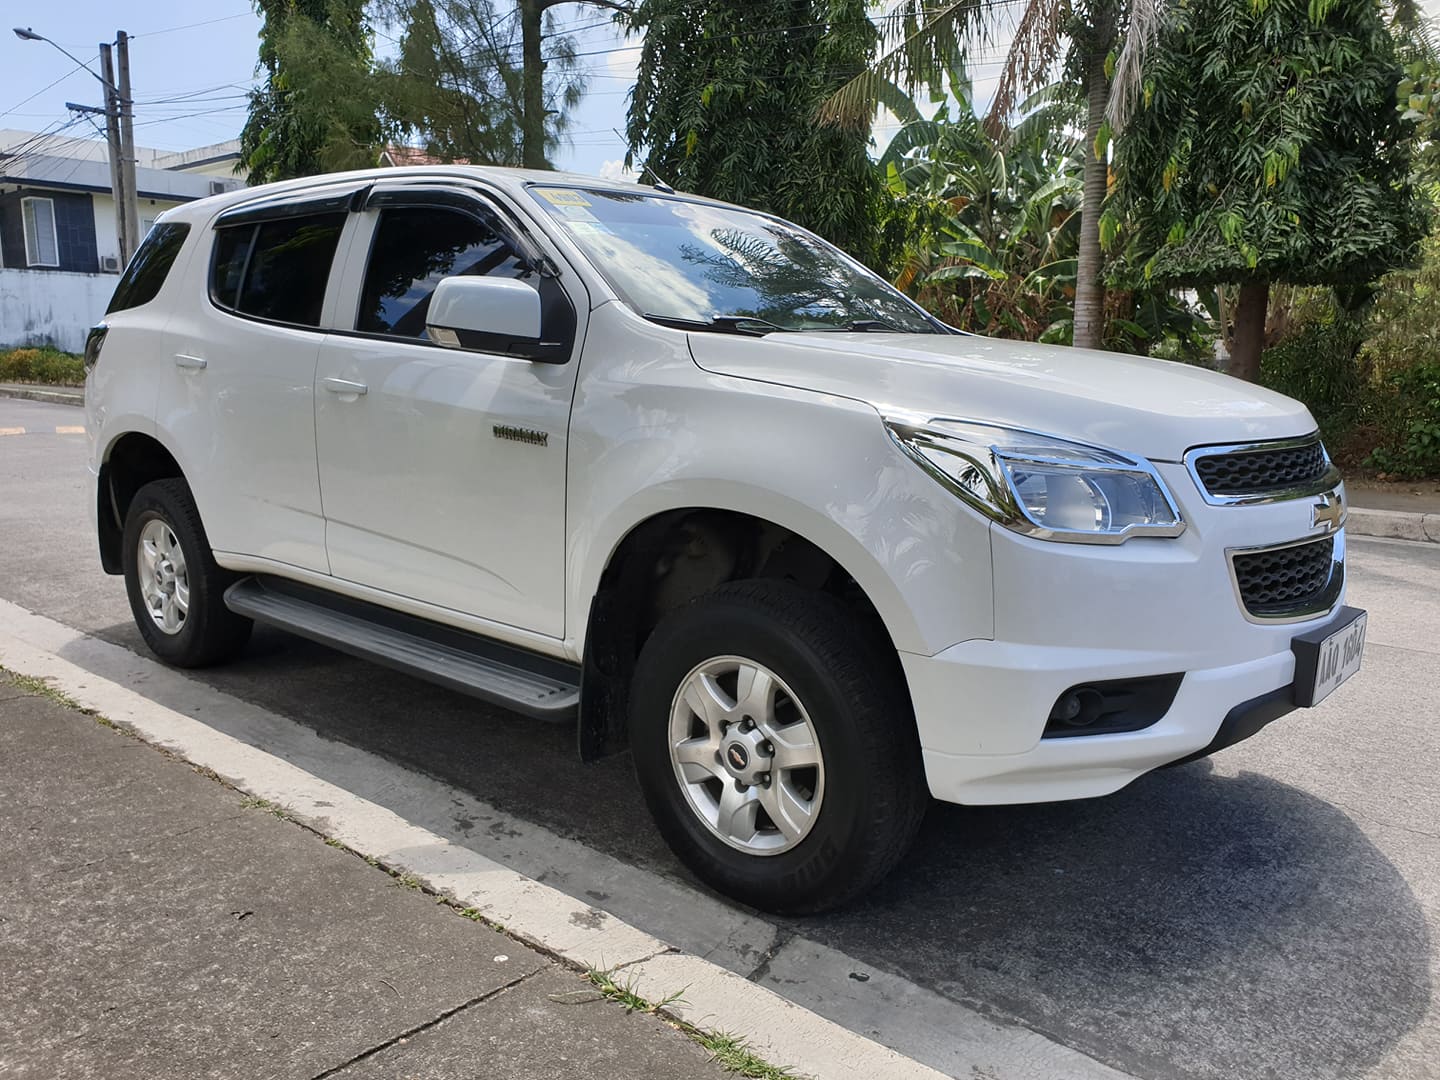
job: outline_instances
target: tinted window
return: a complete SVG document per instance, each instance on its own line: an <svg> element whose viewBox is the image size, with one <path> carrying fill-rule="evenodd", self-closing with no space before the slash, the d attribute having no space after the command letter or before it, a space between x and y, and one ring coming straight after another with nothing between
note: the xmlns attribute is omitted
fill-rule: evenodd
<svg viewBox="0 0 1440 1080"><path fill-rule="evenodd" d="M152 228L120 278L106 314L140 306L154 299L165 281L189 231L189 225L178 223L160 223Z"/></svg>
<svg viewBox="0 0 1440 1080"><path fill-rule="evenodd" d="M210 286L212 296L218 304L230 308L237 306L240 283L252 245L256 229L254 225L247 227L222 229L217 231Z"/></svg>
<svg viewBox="0 0 1440 1080"><path fill-rule="evenodd" d="M309 326L317 326L333 259L346 215L341 213L289 219L260 224L241 287L238 308L241 312L262 318Z"/></svg>
<svg viewBox="0 0 1440 1080"><path fill-rule="evenodd" d="M336 213L300 217L218 230L211 275L211 293L217 303L260 318L305 326L318 326L329 274L346 214Z"/></svg>
<svg viewBox="0 0 1440 1080"><path fill-rule="evenodd" d="M424 338L426 317L432 292L443 277L462 275L493 275L514 278L524 276L515 251L488 226L467 214L438 208L395 208L382 211L371 250L356 325L360 331Z"/></svg>

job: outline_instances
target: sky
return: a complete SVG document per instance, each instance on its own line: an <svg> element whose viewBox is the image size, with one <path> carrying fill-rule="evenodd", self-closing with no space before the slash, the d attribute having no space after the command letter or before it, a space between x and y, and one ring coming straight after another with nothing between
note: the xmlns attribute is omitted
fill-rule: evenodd
<svg viewBox="0 0 1440 1080"><path fill-rule="evenodd" d="M100 104L100 86L96 79L45 42L22 41L2 30L12 25L27 25L84 60L94 60L100 40L112 40L117 27L132 35L131 58L133 92L136 102L136 144L166 150L182 150L236 138L245 118L245 91L253 84L260 19L246 0L207 0L182 4L172 0L126 0L124 25L116 27L115 0L54 0L50 5L24 1L7 4L6 27L0 30L0 127L37 131L75 121L65 135L101 138L91 122L73 117L64 103ZM576 48L589 81L585 98L572 115L569 135L554 157L557 167L595 175L619 175L625 152L624 140L614 129L624 130L627 96L639 54L637 38L625 39L603 10L564 4L558 11L575 32ZM993 90L1007 34L974 53L974 96L983 106ZM875 132L880 146L894 130L893 118L883 117ZM1423 0L1432 17L1440 13L1440 0ZM383 54L392 44L377 37L377 47Z"/></svg>

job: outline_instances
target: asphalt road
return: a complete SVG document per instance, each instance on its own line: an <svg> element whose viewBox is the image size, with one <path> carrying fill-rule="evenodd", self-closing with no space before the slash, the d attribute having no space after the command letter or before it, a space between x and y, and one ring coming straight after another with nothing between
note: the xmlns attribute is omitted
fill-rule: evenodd
<svg viewBox="0 0 1440 1080"><path fill-rule="evenodd" d="M785 923L786 928L1003 1020L1016 1021L1125 1070L1144 1077L1237 1078L1440 1077L1440 1008L1431 1001L1440 958L1440 709L1440 547L1354 539L1350 546L1350 602L1371 610L1365 668L1320 709L1291 714L1254 739L1201 762L1151 774L1108 799L1045 806L977 809L936 805L911 855L879 891L843 913ZM654 873L686 879L648 821L624 757L585 767L575 759L572 731L537 724L275 632L259 631L243 661L199 675L210 684L317 730L453 784L514 815ZM84 439L54 431L81 422L77 409L0 398L0 430L26 428L25 435L0 435L0 597L140 652L121 581L101 574L85 514Z"/></svg>

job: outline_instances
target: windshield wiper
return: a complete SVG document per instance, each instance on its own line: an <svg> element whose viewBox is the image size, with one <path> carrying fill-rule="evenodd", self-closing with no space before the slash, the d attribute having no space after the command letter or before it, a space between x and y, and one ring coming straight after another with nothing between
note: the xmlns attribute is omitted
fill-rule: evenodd
<svg viewBox="0 0 1440 1080"><path fill-rule="evenodd" d="M780 326L761 318L743 315L717 315L708 320L687 319L650 313L644 313L644 318L657 324L684 330L711 331L759 336L774 332L788 332L788 328Z"/></svg>
<svg viewBox="0 0 1440 1080"><path fill-rule="evenodd" d="M834 329L838 332L901 332L900 328L886 321L874 319L856 320Z"/></svg>

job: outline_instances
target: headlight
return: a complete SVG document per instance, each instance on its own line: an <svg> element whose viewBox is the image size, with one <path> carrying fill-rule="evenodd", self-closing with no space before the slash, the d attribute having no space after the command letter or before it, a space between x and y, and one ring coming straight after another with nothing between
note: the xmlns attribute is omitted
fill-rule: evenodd
<svg viewBox="0 0 1440 1080"><path fill-rule="evenodd" d="M1031 432L962 420L922 420L892 416L885 420L887 428L902 450L956 496L1009 529L1044 540L1118 545L1133 536L1178 536L1186 526L1155 468L1141 458Z"/></svg>

